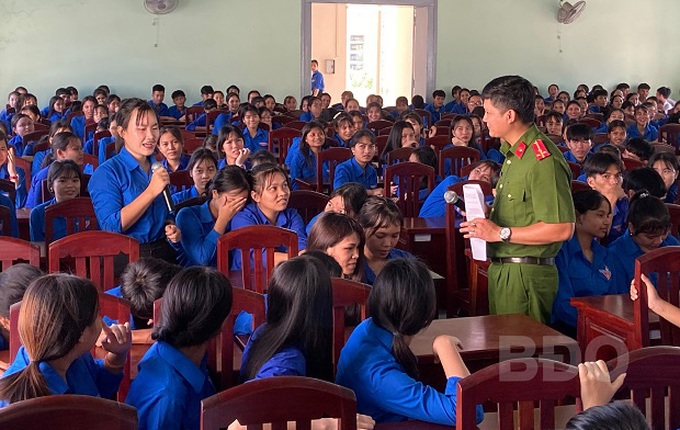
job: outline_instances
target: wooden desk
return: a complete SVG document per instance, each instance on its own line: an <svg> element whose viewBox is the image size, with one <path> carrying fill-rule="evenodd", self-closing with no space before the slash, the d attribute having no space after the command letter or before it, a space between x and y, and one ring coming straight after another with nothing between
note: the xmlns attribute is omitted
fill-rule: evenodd
<svg viewBox="0 0 680 430"><path fill-rule="evenodd" d="M633 304L628 294L571 298L571 304L578 309L577 330L578 343L584 355L584 360L592 361L596 359L610 360L620 353L641 348L634 340L633 334L635 329ZM657 328L659 323L659 315L649 312L649 324L652 329Z"/></svg>
<svg viewBox="0 0 680 430"><path fill-rule="evenodd" d="M28 241L30 241L30 226L29 228L30 213L31 209L27 208L16 209L16 214L19 230L19 234L21 239Z"/></svg>
<svg viewBox="0 0 680 430"><path fill-rule="evenodd" d="M431 270L443 276L447 274L445 223L445 217L433 217L429 218L413 217L408 217L403 220L400 238L397 247L413 254L423 260ZM435 286L437 290L437 300L439 309L447 309L448 313L449 302L448 298L450 293L448 290L449 283L447 279L435 280Z"/></svg>
<svg viewBox="0 0 680 430"><path fill-rule="evenodd" d="M446 380L440 363L435 363L432 351L432 343L435 337L443 334L455 336L461 341L462 346L461 355L470 371L474 372L492 364L512 358L541 356L573 364L580 363L580 355L577 341L562 334L524 315L512 314L434 320L428 329L414 337L410 347L417 357L422 381L444 392Z"/></svg>

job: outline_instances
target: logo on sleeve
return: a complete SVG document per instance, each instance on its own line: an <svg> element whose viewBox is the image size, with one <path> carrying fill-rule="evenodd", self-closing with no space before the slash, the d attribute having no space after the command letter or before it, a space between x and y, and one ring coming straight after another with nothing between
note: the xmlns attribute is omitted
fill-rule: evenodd
<svg viewBox="0 0 680 430"><path fill-rule="evenodd" d="M608 267L605 264L604 269L599 270L600 273L608 280L610 280L612 275L612 274Z"/></svg>

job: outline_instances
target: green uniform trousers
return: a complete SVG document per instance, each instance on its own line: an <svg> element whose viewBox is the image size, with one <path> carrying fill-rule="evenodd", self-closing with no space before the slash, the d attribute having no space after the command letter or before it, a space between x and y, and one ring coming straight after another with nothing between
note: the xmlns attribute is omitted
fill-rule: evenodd
<svg viewBox="0 0 680 430"><path fill-rule="evenodd" d="M558 273L555 266L505 263L506 264L492 263L488 269L489 307L491 314L506 314L517 313L527 315L543 323L549 322L553 303L558 287Z"/></svg>

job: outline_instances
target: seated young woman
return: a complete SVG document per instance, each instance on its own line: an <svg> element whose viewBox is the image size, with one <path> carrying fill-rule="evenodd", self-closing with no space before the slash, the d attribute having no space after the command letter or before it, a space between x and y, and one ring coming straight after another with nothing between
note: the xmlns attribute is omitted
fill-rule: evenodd
<svg viewBox="0 0 680 430"><path fill-rule="evenodd" d="M364 231L366 241L364 248L365 263L363 268L364 272L364 282L372 285L377 276L388 261L397 258L414 258L411 254L406 251L395 248L399 239L403 217L398 207L392 200L379 197L370 197L366 201L361 210L358 221Z"/></svg>
<svg viewBox="0 0 680 430"><path fill-rule="evenodd" d="M306 228L306 233L309 235L312 228L320 216L327 212L343 213L355 219L357 219L359 213L365 201L368 196L365 188L360 183L349 182L335 189L331 192L329 201L323 211L310 220Z"/></svg>
<svg viewBox="0 0 680 430"><path fill-rule="evenodd" d="M19 334L23 343L14 360L0 380L0 407L26 399L58 394L76 394L107 398L111 398L119 388L127 355L131 345L131 338L128 324L122 325L115 324L110 327L103 325L99 313L98 290L91 281L71 275L61 274L50 274L34 280L25 292L19 317ZM107 354L103 360L94 360L90 352L103 329L105 336L102 345Z"/></svg>
<svg viewBox="0 0 680 430"><path fill-rule="evenodd" d="M191 188L176 192L172 194L173 203L176 205L192 198L198 197L202 195L207 191L206 186L215 175L217 171L217 160L211 151L203 148L198 148L192 154L187 167L194 184Z"/></svg>
<svg viewBox="0 0 680 430"><path fill-rule="evenodd" d="M232 230L254 225L270 225L284 228L294 231L298 237L298 252L306 248L307 237L303 220L295 209L287 207L290 196L289 180L282 168L272 164L263 164L252 169L252 184L251 197L253 202L247 205L233 217L231 224ZM231 262L231 270L241 270L241 253L236 251ZM275 251L275 265L287 258L287 249L281 247Z"/></svg>
<svg viewBox="0 0 680 430"><path fill-rule="evenodd" d="M552 308L552 324L561 331L573 337L576 336L577 311L570 303L571 298L625 293L629 290L625 280L625 272L616 256L597 242L608 235L611 219L611 204L607 198L595 190L583 190L573 194L576 217L575 233L571 240L565 241L556 258L556 263L559 279L558 289Z"/></svg>
<svg viewBox="0 0 680 430"><path fill-rule="evenodd" d="M19 263L11 266L0 272L0 351L9 350L10 314L10 307L14 304L22 301L25 291L32 281L43 275L43 273L40 269L25 263Z"/></svg>
<svg viewBox="0 0 680 430"><path fill-rule="evenodd" d="M186 207L180 210L177 216L177 225L181 232L181 245L190 265L200 265L216 267L217 262L217 254L216 250L217 242L220 236L231 230L232 219L246 206L250 191L250 182L245 171L234 165L224 167L218 172L207 185L208 200L204 204Z"/></svg>
<svg viewBox="0 0 680 430"><path fill-rule="evenodd" d="M357 398L357 412L372 416L378 424L413 419L445 425L456 426L457 382L470 374L458 352L459 341L454 336L442 335L434 339L432 350L441 363L448 382L443 393L418 381L417 359L408 347L414 336L428 327L436 315L436 294L432 277L424 264L413 259L394 259L387 263L376 279L367 304L370 317L364 321L353 331L341 352L336 379L337 383L353 390ZM483 410L477 406L477 423L483 421Z"/></svg>
<svg viewBox="0 0 680 430"><path fill-rule="evenodd" d="M328 164L324 162L323 174L323 178L316 178L317 174L317 158L320 153L325 147L326 133L323 125L316 121L310 121L302 128L302 136L297 149L293 151L291 160L289 164L290 176L293 190L299 189L296 179L317 181L329 178Z"/></svg>
<svg viewBox="0 0 680 430"><path fill-rule="evenodd" d="M30 237L32 242L40 242L45 241L46 227L45 212L46 208L54 204L74 199L80 195L81 184L82 176L80 168L75 162L68 159L56 160L50 165L47 177L48 190L54 197L44 203L38 205L31 210L29 223L30 231ZM60 217L53 220L53 230L54 236L51 240L57 240L67 235L67 230L66 219ZM78 231L84 231L87 226L79 226Z"/></svg>
<svg viewBox="0 0 680 430"><path fill-rule="evenodd" d="M138 365L139 371L130 388L126 403L138 409L139 430L171 429L198 430L200 425L201 401L216 393L207 368L207 346L209 341L218 334L221 327L230 312L232 301L232 288L226 277L215 269L204 267L191 267L181 271L169 283L163 297L161 321L156 322L152 337L156 341L147 352Z"/></svg>
<svg viewBox="0 0 680 430"><path fill-rule="evenodd" d="M343 278L361 282L363 278L364 257L363 255L365 238L363 229L356 220L345 214L332 212L325 212L318 220L312 228L308 238L307 251L319 250L334 258L341 268Z"/></svg>
<svg viewBox="0 0 680 430"><path fill-rule="evenodd" d="M244 147L244 135L240 128L229 125L225 125L220 128L217 137L216 146L220 156L218 167L220 169L228 165L235 165L243 168L247 168L247 161L251 153L249 148Z"/></svg>

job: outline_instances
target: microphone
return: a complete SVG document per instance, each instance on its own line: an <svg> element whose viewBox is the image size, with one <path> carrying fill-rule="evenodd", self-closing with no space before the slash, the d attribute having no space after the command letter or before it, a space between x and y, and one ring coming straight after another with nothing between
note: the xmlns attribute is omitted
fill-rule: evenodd
<svg viewBox="0 0 680 430"><path fill-rule="evenodd" d="M171 193L169 186L166 186L162 193L166 206L169 212L171 218L174 219L175 208L172 200ZM156 161L151 165L151 171L154 172L160 169L164 169L164 166L160 162Z"/></svg>
<svg viewBox="0 0 680 430"><path fill-rule="evenodd" d="M452 204L458 208L463 211L465 211L465 203L461 197L457 195L457 193L449 190L444 193L444 199L447 204Z"/></svg>

